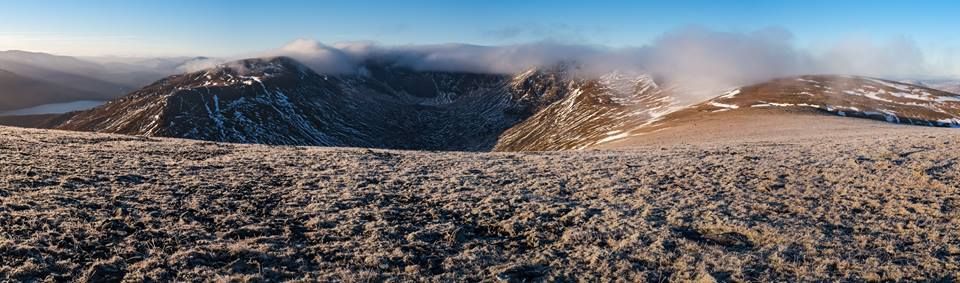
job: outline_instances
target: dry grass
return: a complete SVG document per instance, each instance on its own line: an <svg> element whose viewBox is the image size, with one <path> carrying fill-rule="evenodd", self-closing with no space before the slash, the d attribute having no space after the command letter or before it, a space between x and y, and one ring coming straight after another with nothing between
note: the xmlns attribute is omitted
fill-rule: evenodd
<svg viewBox="0 0 960 283"><path fill-rule="evenodd" d="M237 145L0 127L0 281L60 280L197 281L213 280L426 281L480 280L535 281L818 281L908 280L955 281L960 274L960 135L942 131L889 132L845 139L789 142L721 142L708 144L641 147L632 150L537 153L442 153Z"/></svg>

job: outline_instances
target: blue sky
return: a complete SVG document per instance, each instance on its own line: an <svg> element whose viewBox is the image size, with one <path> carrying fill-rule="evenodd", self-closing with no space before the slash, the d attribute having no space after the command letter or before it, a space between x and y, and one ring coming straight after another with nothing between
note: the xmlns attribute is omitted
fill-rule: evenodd
<svg viewBox="0 0 960 283"><path fill-rule="evenodd" d="M371 40L386 44L425 44L450 42L495 45L547 40L609 46L642 46L662 33L680 27L695 25L721 31L747 32L769 27L783 28L793 33L795 42L801 46L812 47L851 37L881 40L904 38L912 40L924 50L941 50L959 47L960 1L903 1L885 0L863 1L845 0L761 1L423 1L338 1L90 0L0 0L0 50L17 49L72 55L108 55L131 56L182 55L225 56L274 48L298 38L307 38L330 43L346 41Z"/></svg>

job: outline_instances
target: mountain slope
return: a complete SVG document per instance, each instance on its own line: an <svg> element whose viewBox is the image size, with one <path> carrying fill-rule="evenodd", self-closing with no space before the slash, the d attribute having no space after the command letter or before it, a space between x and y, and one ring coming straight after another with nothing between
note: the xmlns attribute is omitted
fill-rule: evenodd
<svg viewBox="0 0 960 283"><path fill-rule="evenodd" d="M843 116L867 118L896 123L949 127L960 127L960 95L919 86L872 78L841 76L805 76L796 78L780 79L765 83L742 88L708 102L697 108L710 111L736 110L741 107L809 107Z"/></svg>
<svg viewBox="0 0 960 283"><path fill-rule="evenodd" d="M824 115L870 119L891 124L898 124L940 127L960 127L960 95L909 84L863 77L821 75L778 79L732 90L720 96L666 115L654 122L631 130L601 147L610 148L617 145L640 144L642 140L651 140L650 135L657 136L657 142L667 142L670 135L687 139L698 139L692 136L709 133L724 127L728 133L717 133L717 137L729 138L745 132L769 136L777 133L790 136L786 129L813 131L820 129L832 129L815 123L837 123L837 119L816 119ZM782 121L784 128L779 130L775 125L748 122L752 120ZM758 133L750 127L762 127L768 134ZM875 123L859 123L857 127L874 127ZM806 125L789 120L803 120Z"/></svg>
<svg viewBox="0 0 960 283"><path fill-rule="evenodd" d="M634 127L656 118L678 104L668 90L661 89L651 77L643 75L628 75L618 72L613 72L594 80L578 80L569 82L561 98L537 111L533 116L505 132L500 138L495 150L504 151L554 150L584 148L618 133L625 128Z"/></svg>
<svg viewBox="0 0 960 283"><path fill-rule="evenodd" d="M425 73L368 69L365 76L323 76L288 58L281 57L269 60L251 59L200 72L170 77L99 108L79 114L56 128L154 136L161 136L246 143L436 149L480 150L491 147L495 140L487 138L515 123L518 118L510 113L507 95L499 91L502 77L490 75Z"/></svg>
<svg viewBox="0 0 960 283"><path fill-rule="evenodd" d="M955 127L960 126L960 99L957 95L920 86L869 78L841 76L808 76L780 79L736 89L713 99L697 104L680 99L685 89L681 84L672 85L643 74L612 72L593 79L575 75L576 66L535 69L513 76L446 72L428 72L396 67L388 62L368 61L357 75L320 75L290 58L280 57L270 59L250 59L226 64L203 71L169 77L95 109L71 114L66 118L44 120L66 122L47 126L60 129L195 139L226 142L286 145L312 145L426 150L515 151L566 150L593 147L673 127L680 123L696 123L697 117L724 112L737 112L763 108L790 111L803 110L917 125Z"/></svg>
<svg viewBox="0 0 960 283"><path fill-rule="evenodd" d="M578 79L565 73L566 67L530 71L513 77L500 75L415 71L380 62L368 62L358 75L325 76L317 74L292 59L281 57L270 59L251 59L228 64L209 70L170 77L98 108L78 113L65 123L53 126L60 129L185 138L227 142L302 145L346 146L432 150L502 151L568 149L578 148L603 138L602 134L623 125L643 123L670 104L670 100L648 76L614 74L599 80ZM579 136L565 135L564 132L577 132Z"/></svg>

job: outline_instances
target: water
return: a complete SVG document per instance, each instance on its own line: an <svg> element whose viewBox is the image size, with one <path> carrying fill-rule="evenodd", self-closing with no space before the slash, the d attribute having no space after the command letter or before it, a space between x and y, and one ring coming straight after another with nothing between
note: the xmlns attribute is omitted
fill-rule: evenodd
<svg viewBox="0 0 960 283"><path fill-rule="evenodd" d="M104 104L106 101L83 100L79 101L60 103L46 104L22 109L7 111L0 111L0 116L28 115L49 114L57 114L90 109Z"/></svg>

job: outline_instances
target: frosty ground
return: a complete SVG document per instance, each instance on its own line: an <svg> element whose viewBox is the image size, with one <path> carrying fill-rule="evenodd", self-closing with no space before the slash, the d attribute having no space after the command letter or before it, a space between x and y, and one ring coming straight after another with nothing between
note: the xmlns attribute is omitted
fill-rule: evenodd
<svg viewBox="0 0 960 283"><path fill-rule="evenodd" d="M956 281L960 272L960 135L948 130L878 130L836 139L810 138L640 145L629 149L534 153L462 153L245 145L0 127L0 281L65 280L193 281L208 280L435 281L682 281L907 280Z"/></svg>

